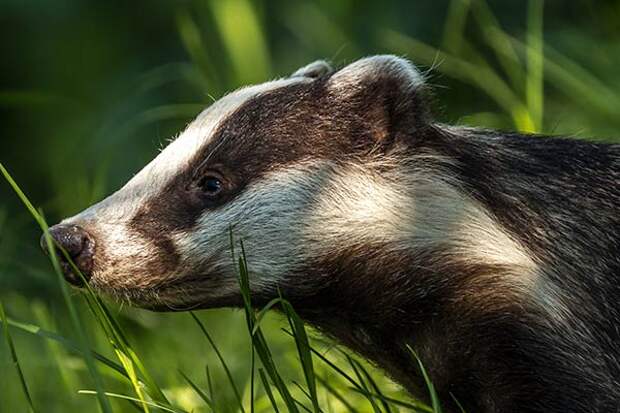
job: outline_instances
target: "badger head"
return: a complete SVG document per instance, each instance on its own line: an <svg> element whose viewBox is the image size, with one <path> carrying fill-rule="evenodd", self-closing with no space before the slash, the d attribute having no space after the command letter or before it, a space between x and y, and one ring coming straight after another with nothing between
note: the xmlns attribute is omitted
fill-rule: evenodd
<svg viewBox="0 0 620 413"><path fill-rule="evenodd" d="M168 310L239 305L240 295L231 248L231 237L244 242L250 273L251 292L258 300L272 298L280 290L299 295L329 281L329 270L312 277L306 276L308 268L316 268L325 257L344 256L367 244L391 242L402 235L408 195L392 185L390 171L397 152L405 150L414 136L422 134L427 122L421 74L406 60L392 56L377 56L363 59L335 71L322 61L305 66L289 77L241 89L227 95L204 110L177 138L119 191L91 207L51 228L51 236L67 251L94 290L145 307ZM81 279L64 263L66 278L77 285Z"/></svg>

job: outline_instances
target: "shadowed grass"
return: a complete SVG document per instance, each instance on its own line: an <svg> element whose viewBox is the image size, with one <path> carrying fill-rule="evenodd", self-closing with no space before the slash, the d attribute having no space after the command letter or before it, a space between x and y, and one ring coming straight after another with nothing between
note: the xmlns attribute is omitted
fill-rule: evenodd
<svg viewBox="0 0 620 413"><path fill-rule="evenodd" d="M257 353L265 371L282 398L289 412L294 413L299 412L296 403L284 381L279 373L265 337L260 327L252 334L255 329L256 321L256 317L251 303L249 277L243 244L241 244L241 254L238 258L238 273L241 293L244 305L244 309L248 331L251 334L252 344ZM231 231L230 237L231 239L231 253L234 261L235 255L234 244Z"/></svg>
<svg viewBox="0 0 620 413"><path fill-rule="evenodd" d="M441 403L437 394L434 386L422 362L414 350L408 345L407 346L409 351L418 365L420 371L427 387L428 393L429 393L432 405L433 413L442 413Z"/></svg>
<svg viewBox="0 0 620 413"><path fill-rule="evenodd" d="M34 404L22 369L20 364L14 344L11 336L9 331L7 318L4 309L3 305L0 301L0 318L2 322L3 329L6 342L9 348L11 357L19 378L22 389L28 405L28 410L33 413L35 412Z"/></svg>
<svg viewBox="0 0 620 413"><path fill-rule="evenodd" d="M527 38L528 50L526 55L527 69L526 92L526 100L528 109L534 125L535 131L541 131L543 122L543 64L544 60L543 53L543 13L544 1L540 0L528 0L527 27Z"/></svg>

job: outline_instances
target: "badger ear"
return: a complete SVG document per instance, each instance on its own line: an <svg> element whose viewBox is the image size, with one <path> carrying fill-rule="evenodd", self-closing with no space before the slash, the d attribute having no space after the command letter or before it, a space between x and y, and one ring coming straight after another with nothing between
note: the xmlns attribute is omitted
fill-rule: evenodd
<svg viewBox="0 0 620 413"><path fill-rule="evenodd" d="M338 102L339 106L362 117L366 127L371 133L375 141L395 140L402 136L409 136L414 132L429 123L430 113L429 103L427 98L428 92L422 75L413 64L406 59L391 55L379 55L361 59L346 66L332 75L327 82L327 88L330 98Z"/></svg>
<svg viewBox="0 0 620 413"><path fill-rule="evenodd" d="M330 64L323 60L318 60L299 69L292 74L291 77L302 77L313 78L313 79L321 77L332 72L333 70Z"/></svg>

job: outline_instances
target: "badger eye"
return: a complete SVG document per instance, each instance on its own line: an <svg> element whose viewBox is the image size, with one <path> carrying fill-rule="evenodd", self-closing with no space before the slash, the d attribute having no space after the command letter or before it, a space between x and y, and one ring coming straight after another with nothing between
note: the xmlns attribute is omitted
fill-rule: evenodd
<svg viewBox="0 0 620 413"><path fill-rule="evenodd" d="M220 193L223 188L223 184L221 180L217 177L209 175L199 179L198 186L206 196L214 196Z"/></svg>

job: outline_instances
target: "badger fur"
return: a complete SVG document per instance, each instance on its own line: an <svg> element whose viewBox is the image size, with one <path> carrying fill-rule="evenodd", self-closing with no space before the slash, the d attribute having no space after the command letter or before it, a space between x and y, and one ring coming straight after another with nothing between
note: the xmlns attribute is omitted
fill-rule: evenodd
<svg viewBox="0 0 620 413"><path fill-rule="evenodd" d="M324 62L315 62L286 78L234 91L206 109L165 150L115 194L53 228L52 235L69 250L95 290L143 307L165 311L242 305L229 248L229 227L245 244L254 304L261 306L281 292L308 322L376 363L414 394L424 397L423 383L408 347L415 349L428 371L448 412L458 411L454 398L469 412L620 412L620 146L444 125L432 120L424 78L409 61L394 56L373 56L334 71Z"/></svg>

